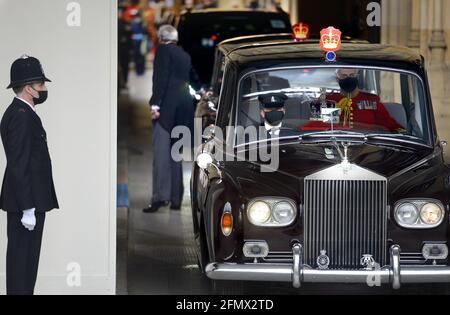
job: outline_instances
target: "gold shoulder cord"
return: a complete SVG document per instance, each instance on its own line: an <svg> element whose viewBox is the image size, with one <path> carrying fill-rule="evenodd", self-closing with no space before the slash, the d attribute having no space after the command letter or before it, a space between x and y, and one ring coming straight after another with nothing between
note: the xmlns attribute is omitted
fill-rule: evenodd
<svg viewBox="0 0 450 315"><path fill-rule="evenodd" d="M344 119L343 125L344 127L348 125L351 128L353 128L353 101L350 94L348 94L348 95L344 97L338 102L337 107L342 110L343 115Z"/></svg>

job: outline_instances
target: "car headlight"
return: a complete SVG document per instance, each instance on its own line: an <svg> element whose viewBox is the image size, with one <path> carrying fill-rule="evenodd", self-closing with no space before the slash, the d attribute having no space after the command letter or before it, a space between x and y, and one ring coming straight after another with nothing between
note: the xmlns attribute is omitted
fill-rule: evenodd
<svg viewBox="0 0 450 315"><path fill-rule="evenodd" d="M273 208L273 216L274 220L283 225L287 224L287 225L292 223L295 218L295 210L292 204L288 202L284 201L275 204Z"/></svg>
<svg viewBox="0 0 450 315"><path fill-rule="evenodd" d="M442 219L443 215L443 211L437 204L431 203L427 203L429 204L424 205L421 210L420 215L422 222L429 225L435 225L439 223Z"/></svg>
<svg viewBox="0 0 450 315"><path fill-rule="evenodd" d="M295 202L289 199L281 198L271 198L259 198L250 202L248 207L247 214L249 221L254 225L264 227L283 227L291 225L295 220L297 214Z"/></svg>
<svg viewBox="0 0 450 315"><path fill-rule="evenodd" d="M397 220L402 226L402 224L409 225L414 225L417 221L419 217L419 212L418 210L414 204L408 202L401 205L397 208L396 215Z"/></svg>
<svg viewBox="0 0 450 315"><path fill-rule="evenodd" d="M248 217L252 224L257 225L261 225L269 221L269 220L271 216L271 210L269 206L266 202L260 201L256 201L258 202L255 202L249 207L248 212Z"/></svg>
<svg viewBox="0 0 450 315"><path fill-rule="evenodd" d="M414 229L425 229L434 228L440 225L443 222L445 213L443 204L436 200L405 200L398 203L395 209L395 217L398 224L403 227Z"/></svg>

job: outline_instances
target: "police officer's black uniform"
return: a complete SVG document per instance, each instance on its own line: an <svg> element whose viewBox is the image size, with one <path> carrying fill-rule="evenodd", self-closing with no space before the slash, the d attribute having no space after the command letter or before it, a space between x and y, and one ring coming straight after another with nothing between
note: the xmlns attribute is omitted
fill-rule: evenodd
<svg viewBox="0 0 450 315"><path fill-rule="evenodd" d="M7 212L7 233L8 237L7 260L7 294L18 294L33 295L38 268L42 236L46 212L59 207L52 177L52 168L47 143L46 133L40 119L31 107L19 98L15 98L4 114L0 126L1 136L7 160L7 165L3 181L0 199L0 208ZM11 70L11 83L8 88L20 87L34 82L51 81L46 78L38 59L26 57L16 60L13 64ZM34 231L29 231L22 225L21 220L24 210L35 208L36 224Z"/></svg>

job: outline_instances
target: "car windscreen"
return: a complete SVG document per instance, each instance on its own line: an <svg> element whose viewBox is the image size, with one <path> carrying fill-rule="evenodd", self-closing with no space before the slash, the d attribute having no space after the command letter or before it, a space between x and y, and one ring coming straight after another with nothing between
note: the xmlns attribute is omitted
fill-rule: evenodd
<svg viewBox="0 0 450 315"><path fill-rule="evenodd" d="M236 109L236 127L255 127L260 130L261 125L266 130L278 128L280 137L300 136L306 134L327 132L337 130L341 133L352 132L367 134L378 134L394 137L406 138L411 141L429 142L429 128L423 83L418 75L408 72L400 72L388 69L372 69L364 67L356 68L311 67L306 68L268 69L254 72L244 75L239 82L239 97ZM242 133L236 140L238 145L249 141Z"/></svg>
<svg viewBox="0 0 450 315"><path fill-rule="evenodd" d="M181 17L178 28L180 36L180 45L191 55L194 68L197 72L202 83L207 85L210 83L214 60L214 51L217 44L224 40L242 36L264 34L287 33L291 33L291 27L288 15L279 13L245 12L235 12L237 13L217 14L186 14Z"/></svg>

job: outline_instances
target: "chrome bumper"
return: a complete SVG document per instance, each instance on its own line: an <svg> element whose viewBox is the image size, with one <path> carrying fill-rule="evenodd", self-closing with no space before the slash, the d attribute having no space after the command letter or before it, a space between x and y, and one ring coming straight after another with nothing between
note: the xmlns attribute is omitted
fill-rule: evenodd
<svg viewBox="0 0 450 315"><path fill-rule="evenodd" d="M303 251L301 245L295 245L293 249L293 264L231 264L225 263L221 264L215 263L209 264L206 269L206 273L209 278L215 280L220 280L282 282L291 282L295 288L300 288L302 283L357 283L366 284L372 286L379 284L391 284L394 289L400 289L402 283L450 283L450 267L426 266L400 266L400 246L393 246L390 251L390 255L391 265L380 268L380 270L317 270L303 265Z"/></svg>

